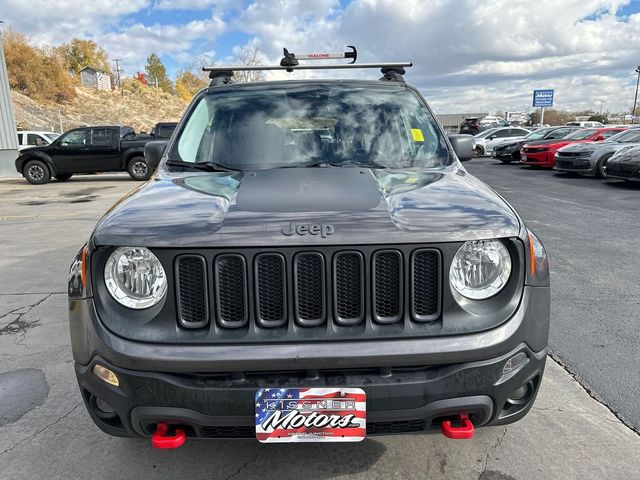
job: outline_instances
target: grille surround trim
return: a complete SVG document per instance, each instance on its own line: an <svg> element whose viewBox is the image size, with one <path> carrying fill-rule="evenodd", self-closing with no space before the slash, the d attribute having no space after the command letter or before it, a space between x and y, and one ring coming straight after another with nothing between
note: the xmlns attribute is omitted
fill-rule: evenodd
<svg viewBox="0 0 640 480"><path fill-rule="evenodd" d="M216 316L217 321L223 328L241 328L247 325L249 318L249 313L247 268L246 259L242 254L229 253L227 254L221 254L216 256L213 261L214 283L214 292ZM243 305L244 315L241 322L225 320L221 311L222 305L219 286L220 278L220 260L231 258L239 259L242 263L243 299Z"/></svg>
<svg viewBox="0 0 640 480"><path fill-rule="evenodd" d="M179 324L184 328L191 329L195 329L204 327L209 324L210 318L209 287L207 262L204 256L197 254L181 254L176 256L174 261L175 291L176 310ZM203 272L204 309L205 315L203 320L199 322L186 321L183 317L181 305L183 304L183 298L181 294L180 279L180 263L185 259L196 259L202 264Z"/></svg>

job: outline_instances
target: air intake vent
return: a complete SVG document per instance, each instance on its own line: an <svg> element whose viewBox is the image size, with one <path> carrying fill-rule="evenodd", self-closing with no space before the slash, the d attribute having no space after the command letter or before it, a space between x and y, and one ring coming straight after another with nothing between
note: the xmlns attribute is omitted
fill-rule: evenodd
<svg viewBox="0 0 640 480"><path fill-rule="evenodd" d="M440 304L439 300L440 294L440 255L438 251L430 249L428 250L417 250L412 255L412 289L411 294L412 318L417 321L429 321L437 319L440 314Z"/></svg>
<svg viewBox="0 0 640 480"><path fill-rule="evenodd" d="M204 326L208 323L209 319L208 290L207 286L206 265L205 259L201 256L197 255L180 255L176 261L176 295L178 310L179 321L181 325L187 328L199 328Z"/></svg>
<svg viewBox="0 0 640 480"><path fill-rule="evenodd" d="M356 324L362 321L364 317L365 289L364 266L363 258L361 253L353 251L338 252L334 258L334 286L335 290L334 295L336 320L339 324L346 325L351 325Z"/></svg>
<svg viewBox="0 0 640 480"><path fill-rule="evenodd" d="M283 325L286 321L286 283L285 260L282 255L273 253L260 254L256 258L256 291L257 317L258 321L262 326L269 327L275 327Z"/></svg>
<svg viewBox="0 0 640 480"><path fill-rule="evenodd" d="M382 250L373 254L373 293L374 315L376 321L380 323L393 323L399 321L402 317L402 284L403 280L402 273L402 256L400 252L395 250Z"/></svg>
<svg viewBox="0 0 640 480"><path fill-rule="evenodd" d="M322 324L325 320L326 314L325 273L324 258L320 253L312 252L297 254L294 260L294 294L296 314L296 321L300 324L306 326L316 326Z"/></svg>
<svg viewBox="0 0 640 480"><path fill-rule="evenodd" d="M244 258L240 255L234 254L225 254L216 257L214 271L216 286L215 292L217 319L222 326L229 328L235 328L244 326L248 320L248 304L246 265Z"/></svg>

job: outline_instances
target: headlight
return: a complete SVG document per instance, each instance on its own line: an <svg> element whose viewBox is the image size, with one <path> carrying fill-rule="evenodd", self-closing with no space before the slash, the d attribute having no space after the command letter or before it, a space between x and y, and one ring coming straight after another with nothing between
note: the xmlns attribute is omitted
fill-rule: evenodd
<svg viewBox="0 0 640 480"><path fill-rule="evenodd" d="M469 241L459 248L450 267L450 285L461 295L470 299L479 300L486 299L496 294L507 284L511 271L511 257L503 243L498 240L481 240L479 241Z"/></svg>
<svg viewBox="0 0 640 480"><path fill-rule="evenodd" d="M167 281L164 269L154 254L144 247L122 247L115 250L107 260L104 273L105 283L109 292L116 301L129 308L136 309L148 308L158 303L166 295Z"/></svg>

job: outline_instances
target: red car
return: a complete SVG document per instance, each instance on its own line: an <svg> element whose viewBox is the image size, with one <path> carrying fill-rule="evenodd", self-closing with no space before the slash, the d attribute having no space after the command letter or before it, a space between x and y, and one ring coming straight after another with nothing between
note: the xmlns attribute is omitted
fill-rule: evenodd
<svg viewBox="0 0 640 480"><path fill-rule="evenodd" d="M602 127L598 128L588 128L579 130L561 139L543 140L528 143L522 146L521 152L520 164L552 168L555 164L555 153L560 148L570 144L594 141L601 141L621 131L626 129L622 127Z"/></svg>

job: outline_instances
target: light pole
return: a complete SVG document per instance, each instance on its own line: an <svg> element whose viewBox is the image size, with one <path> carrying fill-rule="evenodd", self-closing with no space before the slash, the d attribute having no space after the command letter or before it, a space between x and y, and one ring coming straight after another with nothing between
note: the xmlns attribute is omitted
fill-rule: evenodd
<svg viewBox="0 0 640 480"><path fill-rule="evenodd" d="M634 71L638 73L637 82L634 100L634 104L632 114L632 124L634 124L636 107L638 94L638 87L640 83L640 66L638 66Z"/></svg>

